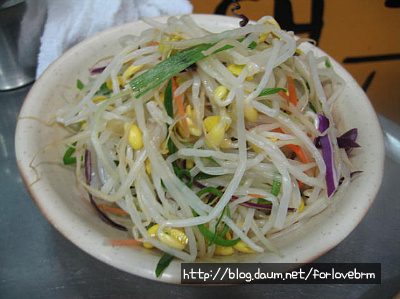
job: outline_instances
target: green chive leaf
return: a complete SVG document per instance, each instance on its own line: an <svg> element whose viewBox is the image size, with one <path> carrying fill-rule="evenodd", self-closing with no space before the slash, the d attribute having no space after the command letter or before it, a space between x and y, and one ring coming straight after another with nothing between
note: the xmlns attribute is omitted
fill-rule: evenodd
<svg viewBox="0 0 400 299"><path fill-rule="evenodd" d="M64 165L76 164L76 157L71 157L75 152L75 147L77 143L78 142L76 142L72 144L72 146L67 149L63 157L63 161Z"/></svg>
<svg viewBox="0 0 400 299"><path fill-rule="evenodd" d="M165 253L161 258L158 263L155 271L156 277L159 277L164 270L168 267L172 260L173 260L174 256L171 255L167 253Z"/></svg>
<svg viewBox="0 0 400 299"><path fill-rule="evenodd" d="M267 88L263 90L262 90L260 94L258 95L259 97L273 94L280 92L278 91L282 91L286 92L286 89L282 88Z"/></svg>
<svg viewBox="0 0 400 299"><path fill-rule="evenodd" d="M216 177L219 175L212 175L201 172L200 172L194 177L194 181L195 180L207 179Z"/></svg>
<svg viewBox="0 0 400 299"><path fill-rule="evenodd" d="M174 118L173 111L173 103L172 98L173 100L172 91L172 80L170 79L167 84L165 91L164 100L164 104L167 114L172 118Z"/></svg>
<svg viewBox="0 0 400 299"><path fill-rule="evenodd" d="M211 193L216 195L220 197L223 196L223 192L218 189L214 187L206 187L204 188L199 191L198 191L196 195L199 197L200 197L205 194L207 193Z"/></svg>
<svg viewBox="0 0 400 299"><path fill-rule="evenodd" d="M315 113L317 113L317 112L314 106L311 102L308 102L308 104L311 110Z"/></svg>

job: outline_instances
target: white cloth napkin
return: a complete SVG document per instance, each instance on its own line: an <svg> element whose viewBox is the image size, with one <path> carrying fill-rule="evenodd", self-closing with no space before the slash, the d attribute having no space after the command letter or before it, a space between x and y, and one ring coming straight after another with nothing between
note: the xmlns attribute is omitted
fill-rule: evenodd
<svg viewBox="0 0 400 299"><path fill-rule="evenodd" d="M193 8L189 0L83 0L47 0L47 17L41 41L40 49L38 57L37 77L56 59L68 49L77 43L90 36L108 28L117 25L127 22L137 20L143 17L153 17L162 15L185 14L191 13Z"/></svg>

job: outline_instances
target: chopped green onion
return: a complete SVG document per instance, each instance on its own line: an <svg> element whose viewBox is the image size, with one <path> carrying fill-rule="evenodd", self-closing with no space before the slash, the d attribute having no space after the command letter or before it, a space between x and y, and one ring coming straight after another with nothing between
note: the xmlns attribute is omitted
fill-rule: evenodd
<svg viewBox="0 0 400 299"><path fill-rule="evenodd" d="M212 54L214 54L230 49L235 47L231 45L230 45L226 45L212 52Z"/></svg>
<svg viewBox="0 0 400 299"><path fill-rule="evenodd" d="M82 81L78 79L76 83L76 87L81 90L84 88L84 85Z"/></svg>
<svg viewBox="0 0 400 299"><path fill-rule="evenodd" d="M186 184L190 189L193 185L193 183L194 179L191 174L189 170L187 169L179 169L176 174L181 181L183 181L184 177L184 176L189 177L189 182L186 183Z"/></svg>
<svg viewBox="0 0 400 299"><path fill-rule="evenodd" d="M273 203L272 202L263 198L258 198L258 199L257 203L260 204L264 204L268 205Z"/></svg>
<svg viewBox="0 0 400 299"><path fill-rule="evenodd" d="M201 172L199 172L196 176L195 174L194 180L195 180L207 179L216 177L219 175L212 175Z"/></svg>
<svg viewBox="0 0 400 299"><path fill-rule="evenodd" d="M257 42L253 41L248 45L248 48L252 50L256 48L255 47L259 44ZM240 38L238 39L237 40L237 41L241 42L246 38ZM233 47L232 45L231 47Z"/></svg>
<svg viewBox="0 0 400 299"><path fill-rule="evenodd" d="M310 90L310 86L308 82L305 82L307 88L310 93L311 88Z"/></svg>
<svg viewBox="0 0 400 299"><path fill-rule="evenodd" d="M134 91L138 92L136 98L140 97L163 82L171 78L191 65L202 59L206 57L202 53L202 52L211 48L214 44L207 43L194 46L186 49L176 54L171 56L132 80L129 83Z"/></svg>
<svg viewBox="0 0 400 299"><path fill-rule="evenodd" d="M169 117L174 118L173 111L173 104L172 97L173 99L172 92L172 80L170 79L167 84L165 91L164 99L164 103L165 109Z"/></svg>
<svg viewBox="0 0 400 299"><path fill-rule="evenodd" d="M280 92L278 91L282 91L286 92L286 89L282 88L267 88L263 90L262 90L260 94L257 96L261 97L262 96L274 94Z"/></svg>
<svg viewBox="0 0 400 299"><path fill-rule="evenodd" d="M106 83L103 83L100 87L100 88L97 92L97 94L108 95L112 93L112 89L108 88Z"/></svg>
<svg viewBox="0 0 400 299"><path fill-rule="evenodd" d="M218 189L214 187L206 187L204 188L199 191L198 191L196 195L199 197L200 197L205 194L207 193L211 193L216 195L220 197L223 196L223 192Z"/></svg>
<svg viewBox="0 0 400 299"><path fill-rule="evenodd" d="M277 180L273 180L271 191L271 194L275 196L277 196L279 194L281 187L281 182Z"/></svg>
<svg viewBox="0 0 400 299"><path fill-rule="evenodd" d="M329 58L328 57L325 61L325 65L328 69L329 67L330 69L331 65Z"/></svg>
<svg viewBox="0 0 400 299"><path fill-rule="evenodd" d="M311 102L308 102L308 104L311 110L315 113L317 113L317 112L314 106Z"/></svg>
<svg viewBox="0 0 400 299"><path fill-rule="evenodd" d="M225 236L229 229L229 227L226 223L223 229L219 235L221 237ZM229 218L231 218L230 211L229 207L228 209L227 207L226 213Z"/></svg>
<svg viewBox="0 0 400 299"><path fill-rule="evenodd" d="M210 241L214 240L213 242L217 245L228 247L226 246L233 246L237 244L240 240L240 238L239 238L232 240L227 240L214 233L209 230L202 224L200 225L198 225L199 230L206 239Z"/></svg>
<svg viewBox="0 0 400 299"><path fill-rule="evenodd" d="M71 157L75 152L75 147L77 143L78 142L76 142L72 144L72 146L67 149L63 157L63 161L64 165L75 164L76 162L76 157Z"/></svg>
<svg viewBox="0 0 400 299"><path fill-rule="evenodd" d="M254 48L259 44L257 42L253 41L249 44L248 48L252 50L256 49Z"/></svg>
<svg viewBox="0 0 400 299"><path fill-rule="evenodd" d="M174 256L167 253L165 253L161 258L158 263L155 271L156 277L159 277L164 270L168 267L172 260L173 260Z"/></svg>
<svg viewBox="0 0 400 299"><path fill-rule="evenodd" d="M205 157L206 159L214 163L219 165L219 164L214 158L210 157Z"/></svg>
<svg viewBox="0 0 400 299"><path fill-rule="evenodd" d="M221 221L226 210L229 209L227 206L225 206L215 226L215 230L213 239L212 239L208 245L209 246L211 246L214 242L217 236L218 236L218 231L217 233L218 227Z"/></svg>

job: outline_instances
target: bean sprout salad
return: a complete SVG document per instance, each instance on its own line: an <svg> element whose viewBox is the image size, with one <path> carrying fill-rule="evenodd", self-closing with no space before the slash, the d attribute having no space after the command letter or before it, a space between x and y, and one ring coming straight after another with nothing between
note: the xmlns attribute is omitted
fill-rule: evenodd
<svg viewBox="0 0 400 299"><path fill-rule="evenodd" d="M174 257L184 261L234 255L268 252L280 253L274 242L338 200L344 192L356 170L349 159L349 151L356 146L357 128L341 133L332 115L332 106L345 87L345 82L336 73L328 57L316 57L314 52L301 50L301 44L310 41L283 30L272 17L266 16L256 22L219 33L212 33L202 28L190 16L170 17L165 24L152 19L143 20L152 26L139 36L125 36L120 39L122 51L96 63L90 70L90 79L84 82L77 78L77 97L57 112L57 121L74 132L62 142L68 147L63 158L64 164L75 164L77 181L89 194L89 200L102 219L117 229L128 232L125 240L110 240L113 245L143 246L164 252L157 269L157 277Z"/></svg>

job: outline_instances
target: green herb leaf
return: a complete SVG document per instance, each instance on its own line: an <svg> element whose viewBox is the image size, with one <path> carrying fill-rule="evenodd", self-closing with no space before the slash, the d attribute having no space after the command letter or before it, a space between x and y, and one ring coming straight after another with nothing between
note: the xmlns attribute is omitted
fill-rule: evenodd
<svg viewBox="0 0 400 299"><path fill-rule="evenodd" d="M84 85L82 81L78 79L76 83L76 87L81 90L84 88Z"/></svg>
<svg viewBox="0 0 400 299"><path fill-rule="evenodd" d="M168 267L172 260L173 260L174 256L171 255L167 253L165 253L161 258L158 263L155 271L156 277L159 277L164 270Z"/></svg>
<svg viewBox="0 0 400 299"><path fill-rule="evenodd" d="M260 94L258 95L259 97L273 94L280 92L278 91L282 91L286 92L286 89L282 88L267 88L263 90L262 90Z"/></svg>
<svg viewBox="0 0 400 299"><path fill-rule="evenodd" d="M72 146L67 149L63 157L63 161L64 165L76 164L76 157L71 157L75 152L76 151L75 147L77 143L78 142L76 142L72 144Z"/></svg>

